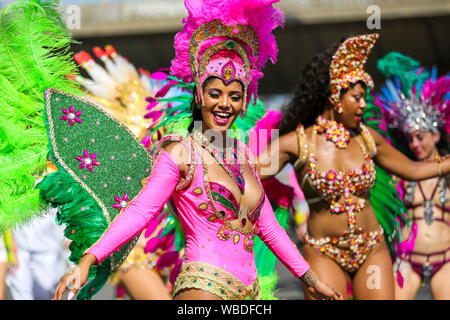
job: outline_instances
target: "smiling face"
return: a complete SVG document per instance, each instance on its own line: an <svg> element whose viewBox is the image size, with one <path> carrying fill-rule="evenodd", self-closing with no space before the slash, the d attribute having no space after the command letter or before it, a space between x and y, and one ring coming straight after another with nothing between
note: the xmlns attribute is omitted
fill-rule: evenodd
<svg viewBox="0 0 450 320"><path fill-rule="evenodd" d="M224 133L229 129L239 115L244 105L244 94L242 84L238 81L233 81L227 85L219 78L214 77L205 81L206 84L203 89L203 105L201 108L203 123L203 131L211 129Z"/></svg>
<svg viewBox="0 0 450 320"><path fill-rule="evenodd" d="M409 148L418 160L424 160L429 159L436 151L437 153L436 145L439 141L440 137L439 134L428 131L427 132L421 131L415 131L407 135Z"/></svg>
<svg viewBox="0 0 450 320"><path fill-rule="evenodd" d="M367 106L365 101L366 95L366 87L363 82L358 82L357 84L351 87L345 92L341 98L340 103L343 111L342 114L338 114L336 117L338 121L342 123L346 127L350 129L354 129L358 127L362 117L363 111Z"/></svg>

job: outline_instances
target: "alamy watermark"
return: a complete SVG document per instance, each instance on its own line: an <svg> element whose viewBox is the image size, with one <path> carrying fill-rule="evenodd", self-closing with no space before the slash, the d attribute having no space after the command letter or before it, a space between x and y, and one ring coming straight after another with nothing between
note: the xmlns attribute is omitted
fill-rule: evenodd
<svg viewBox="0 0 450 320"><path fill-rule="evenodd" d="M370 5L369 7L368 5L366 12L369 16L366 21L366 27L370 30L372 30L377 29L377 30L381 29L381 8L377 5Z"/></svg>
<svg viewBox="0 0 450 320"><path fill-rule="evenodd" d="M379 266L375 265L369 265L367 269L366 273L371 275L367 278L366 282L367 288L372 290L374 289L378 290L381 289L381 270Z"/></svg>
<svg viewBox="0 0 450 320"><path fill-rule="evenodd" d="M81 29L81 10L80 6L76 5L68 5L66 9L64 11L65 15L64 18L66 25L67 29L72 30L77 30Z"/></svg>

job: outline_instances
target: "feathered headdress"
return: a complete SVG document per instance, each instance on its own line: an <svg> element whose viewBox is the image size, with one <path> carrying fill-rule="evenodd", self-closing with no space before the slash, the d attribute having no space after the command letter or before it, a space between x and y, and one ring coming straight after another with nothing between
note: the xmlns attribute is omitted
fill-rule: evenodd
<svg viewBox="0 0 450 320"><path fill-rule="evenodd" d="M348 38L340 45L333 57L330 67L330 77L331 97L336 104L339 104L341 90L349 87L350 84L358 81L362 81L371 88L373 88L373 81L371 76L365 72L363 68L374 45L379 36L378 34L366 34Z"/></svg>
<svg viewBox="0 0 450 320"><path fill-rule="evenodd" d="M387 79L386 84L381 87L382 92L378 95L379 103L382 107L385 114L388 126L399 130L404 134L416 131L429 131L437 133L442 127L448 133L450 133L450 113L448 109L450 98L450 75L445 75L437 78L437 69L433 66L431 74L420 66L419 62L396 52L390 52L386 57L379 61L379 69L383 72L383 66L390 61L400 61L410 67L409 71L399 67L397 72L391 70L390 74L396 76L392 79ZM396 64L391 63L392 69ZM400 55L402 59L397 59Z"/></svg>
<svg viewBox="0 0 450 320"><path fill-rule="evenodd" d="M217 76L227 83L238 79L244 86L245 103L243 114L245 114L247 106L253 95L255 103L257 96L257 82L263 75L261 70L269 58L275 64L278 51L273 30L284 23L284 15L280 10L271 6L279 0L185 0L185 5L189 15L182 30L175 35L175 57L172 62L170 73L186 82L195 82L199 99L202 100L202 84L208 77Z"/></svg>

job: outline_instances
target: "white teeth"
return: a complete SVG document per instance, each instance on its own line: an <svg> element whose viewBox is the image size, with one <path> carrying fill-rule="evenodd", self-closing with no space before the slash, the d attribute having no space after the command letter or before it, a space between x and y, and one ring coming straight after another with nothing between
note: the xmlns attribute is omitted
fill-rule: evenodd
<svg viewBox="0 0 450 320"><path fill-rule="evenodd" d="M227 118L231 116L232 115L228 113L216 112L215 114L221 117L227 117Z"/></svg>

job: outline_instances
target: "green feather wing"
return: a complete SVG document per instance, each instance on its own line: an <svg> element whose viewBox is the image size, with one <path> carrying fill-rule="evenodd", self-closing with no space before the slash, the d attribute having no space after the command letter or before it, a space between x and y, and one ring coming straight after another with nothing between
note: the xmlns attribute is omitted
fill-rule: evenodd
<svg viewBox="0 0 450 320"><path fill-rule="evenodd" d="M410 226L410 222L407 218L407 210L401 199L396 187L396 183L386 171L376 164L376 178L374 187L370 190L370 200L373 208L378 220L384 231L385 239L390 251L391 256L395 257L394 244L401 241L401 231L400 227L401 223L405 223L405 225ZM374 103L374 99L368 90L366 101L368 107L364 110L363 119L364 123L382 135L386 139L390 142L390 135L388 131L387 126L380 108Z"/></svg>
<svg viewBox="0 0 450 320"><path fill-rule="evenodd" d="M46 176L37 186L43 200L58 208L57 222L66 225L65 236L72 240L70 260L77 264L84 252L98 240L119 213L122 208L138 195L142 188L143 182L150 174L152 165L150 153L127 127L91 102L56 89L48 89L45 94L46 106L45 115L49 141L50 156L59 170ZM104 284L111 272L117 269L132 249L137 240L136 236L100 264L90 270L90 281L77 296L78 299L90 299ZM71 125L69 122L72 117L75 121Z"/></svg>

